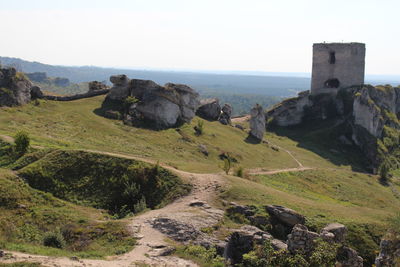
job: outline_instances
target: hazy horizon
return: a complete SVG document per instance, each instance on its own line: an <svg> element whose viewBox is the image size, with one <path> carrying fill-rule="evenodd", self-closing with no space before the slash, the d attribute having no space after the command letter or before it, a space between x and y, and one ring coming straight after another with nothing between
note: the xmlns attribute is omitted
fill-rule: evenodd
<svg viewBox="0 0 400 267"><path fill-rule="evenodd" d="M84 1L72 0L39 0L35 1L23 0L8 1L0 0L0 15L5 23L0 24L0 30L5 37L0 44L1 56L16 57L31 61L35 61L53 65L74 66L94 66L127 69L140 69L205 71L310 73L312 61L312 44L320 42L365 42L367 48L366 63L366 74L400 75L397 65L400 60L400 55L396 53L400 38L395 34L398 30L396 21L400 3L393 0L380 1L376 0L355 0L351 1L339 0L332 2L317 0L290 1L242 0L199 1L189 0L136 0L132 1L124 0L88 0Z"/></svg>

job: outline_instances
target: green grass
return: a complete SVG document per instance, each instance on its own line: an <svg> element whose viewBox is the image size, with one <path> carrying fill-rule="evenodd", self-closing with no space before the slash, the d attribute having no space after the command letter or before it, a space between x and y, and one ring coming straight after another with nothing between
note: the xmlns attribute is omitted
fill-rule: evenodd
<svg viewBox="0 0 400 267"><path fill-rule="evenodd" d="M0 169L0 248L49 255L77 255L81 257L88 257L101 258L108 255L112 255L128 251L133 248L135 241L127 231L125 221L111 221L107 220L108 215L104 211L75 205L58 199L47 193L32 188L9 170ZM45 233L60 228L67 241L67 245L64 250L51 248L42 246L42 239Z"/></svg>
<svg viewBox="0 0 400 267"><path fill-rule="evenodd" d="M222 153L228 153L238 161L232 168L235 169L241 166L245 169L260 167L267 169L293 168L298 166L286 149L305 166L315 168L308 171L283 173L272 175L250 176L254 181L226 175L228 187L220 197L229 201L260 206L270 204L277 204L289 207L307 216L307 225L313 230L317 230L329 222L343 222L350 230L348 239L351 246L357 248L368 263L372 262L380 239L389 223L389 218L400 212L400 201L391 189L396 188L400 191L400 183L398 178L393 178L393 187L382 186L376 176L361 173L365 168L360 152L356 149L341 144L337 140L338 136L346 133L344 127L331 120L318 124L292 128L277 128L266 133L265 138L269 143L253 144L246 142L247 133L236 128L222 125L217 122L203 121L204 134L196 136L193 128L201 119L196 117L191 124L183 125L178 132L174 129L160 131L126 126L120 121L112 120L96 115L96 109L100 107L104 96L69 102L40 101L40 105L27 105L22 107L0 108L0 134L13 135L20 130L28 131L34 145L51 149L27 155L16 162L9 162L0 149L0 163L11 168L20 169L27 179L39 184L43 179L55 184L51 192L72 202L99 207L108 207L99 203L104 201L98 198L99 194L88 195L83 189L85 185L92 183L96 184L95 190L102 190L93 174L69 175L60 171L60 158L64 161L69 171L90 169L84 162L69 160L71 154L78 153L78 158L87 160L97 166L107 166L105 157L100 160L89 157L83 152L69 151L75 149L86 149L113 152L151 159L181 169L194 172L222 172L223 161L218 157ZM90 208L74 205L57 199L68 206L61 214L77 209L81 211L72 215L72 221L80 221L76 216L87 218L100 212ZM198 150L199 144L205 144L209 152L208 158ZM135 163L120 159L123 169ZM100 168L102 172L109 173L112 168ZM275 145L282 147L277 151L271 148ZM8 211L10 216L16 216ZM40 192L49 197L53 196Z"/></svg>
<svg viewBox="0 0 400 267"><path fill-rule="evenodd" d="M239 129L223 125L218 122L203 121L205 134L197 137L193 128L200 119L196 117L191 124L181 126L181 134L173 129L158 131L127 126L120 121L107 119L95 114L95 110L101 106L104 96L98 97L68 102L41 101L39 106L31 104L22 107L8 108L0 108L0 134L13 135L20 129L30 133L33 144L45 147L76 149L93 149L97 150L130 154L145 158L150 158L189 171L202 172L221 171L222 162L219 158L219 153L228 152L238 160L239 164L245 168L264 167L276 169L288 166L296 167L296 163L283 151L275 151L265 144L252 144L245 142L247 134ZM209 153L208 157L202 154L198 148L199 143L207 146Z"/></svg>
<svg viewBox="0 0 400 267"><path fill-rule="evenodd" d="M396 198L389 188L380 184L377 176L353 172L343 169L322 169L299 172L294 172L257 176L254 181L232 177L228 177L231 187L221 197L228 201L233 201L243 204L251 204L262 205L273 204L282 205L294 209L307 217L307 224L311 229L318 231L328 223L335 222L343 223L349 228L348 243L364 257L368 263L372 263L379 246L380 238L385 232L392 217L400 211L400 200Z"/></svg>
<svg viewBox="0 0 400 267"><path fill-rule="evenodd" d="M113 214L119 214L126 212L135 212L135 206L143 199L148 208L157 208L170 202L174 199L185 194L191 189L186 185L178 177L162 167L134 160L81 151L71 151L55 150L48 153L37 160L18 171L19 175L25 179L30 186L43 191L52 193L56 197L78 204L109 210Z"/></svg>

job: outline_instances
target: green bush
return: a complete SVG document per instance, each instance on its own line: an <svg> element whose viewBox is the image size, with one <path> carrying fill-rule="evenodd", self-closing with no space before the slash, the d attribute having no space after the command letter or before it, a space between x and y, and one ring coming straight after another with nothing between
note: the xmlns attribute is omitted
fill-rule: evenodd
<svg viewBox="0 0 400 267"><path fill-rule="evenodd" d="M139 102L139 100L137 98L132 96L127 96L129 97L125 98L124 102L124 106L125 110L128 110L131 105Z"/></svg>
<svg viewBox="0 0 400 267"><path fill-rule="evenodd" d="M54 231L48 232L44 235L43 240L43 245L48 247L59 248L64 248L66 244L64 238L59 229L57 229Z"/></svg>
<svg viewBox="0 0 400 267"><path fill-rule="evenodd" d="M145 197L143 195L142 198L135 204L134 205L133 209L135 213L138 213L143 211L147 208L146 201Z"/></svg>
<svg viewBox="0 0 400 267"><path fill-rule="evenodd" d="M235 176L237 176L243 178L244 178L244 170L242 166L239 166L235 171Z"/></svg>
<svg viewBox="0 0 400 267"><path fill-rule="evenodd" d="M329 243L324 241L320 239L316 239L318 240L315 240L315 247L313 252L309 259L310 266L313 267L326 267L335 266L338 245L334 243Z"/></svg>
<svg viewBox="0 0 400 267"><path fill-rule="evenodd" d="M22 156L23 155L29 150L30 143L30 139L29 135L26 132L20 131L15 135L15 143L14 148L15 146L15 152L18 157Z"/></svg>
<svg viewBox="0 0 400 267"><path fill-rule="evenodd" d="M227 175L228 173L229 175L229 172L231 168L232 162L230 158L231 157L226 157L225 159L224 157L224 162L223 169Z"/></svg>
<svg viewBox="0 0 400 267"><path fill-rule="evenodd" d="M26 180L30 186L40 190L52 193L56 197L79 204L105 209L118 217L125 217L131 212L137 212L147 208L157 208L186 193L190 190L189 186L182 183L181 179L167 170L159 166L128 159L80 151L65 151L55 150L29 165L19 171L20 176Z"/></svg>
<svg viewBox="0 0 400 267"><path fill-rule="evenodd" d="M204 134L204 121L200 120L199 121L198 119L197 124L194 128L195 132L196 135L199 136Z"/></svg>
<svg viewBox="0 0 400 267"><path fill-rule="evenodd" d="M201 246L194 245L191 245L183 247L177 249L177 254L182 257L190 259L198 263L202 266L218 267L222 267L225 266L224 259L220 256L218 256L218 255L215 248L213 248L207 249Z"/></svg>
<svg viewBox="0 0 400 267"><path fill-rule="evenodd" d="M252 251L243 255L242 263L238 266L245 267L321 267L328 267L335 266L338 244L331 244L320 239L315 241L315 247L312 253L309 257L300 253L294 254L294 255L285 250L275 251L271 245L270 241L266 241L263 246L258 246Z"/></svg>

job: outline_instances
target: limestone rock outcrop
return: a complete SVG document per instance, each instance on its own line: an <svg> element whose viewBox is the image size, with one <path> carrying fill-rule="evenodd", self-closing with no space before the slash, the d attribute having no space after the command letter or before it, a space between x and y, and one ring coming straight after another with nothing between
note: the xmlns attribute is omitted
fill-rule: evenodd
<svg viewBox="0 0 400 267"><path fill-rule="evenodd" d="M42 99L44 96L43 92L42 92L40 87L36 86L32 86L34 87L31 87L30 96L31 94L31 99L33 100L38 99Z"/></svg>
<svg viewBox="0 0 400 267"><path fill-rule="evenodd" d="M233 110L231 105L227 104L225 104L222 108L222 112L219 118L219 122L225 125L229 125L231 124L231 120L232 112Z"/></svg>
<svg viewBox="0 0 400 267"><path fill-rule="evenodd" d="M400 264L400 239L396 238L393 238L394 234L391 238L383 238L380 243L380 248L379 255L376 257L375 262L376 267L394 266L398 266L395 264Z"/></svg>
<svg viewBox="0 0 400 267"><path fill-rule="evenodd" d="M110 76L110 80L113 85L102 106L109 106L111 104L123 114L124 123L134 125L150 125L158 129L170 128L180 124L190 122L195 115L196 110L200 104L199 98L199 94L191 88L185 85L168 83L163 86L161 86L152 81L135 79L130 79L125 75Z"/></svg>
<svg viewBox="0 0 400 267"><path fill-rule="evenodd" d="M394 151L395 147L388 147L380 149L378 145L379 140L383 141L390 134L391 128L398 132L400 129L400 87L393 87L389 85L381 86L363 85L340 89L337 94L324 94L310 95L308 91L300 93L298 97L285 100L268 111L267 116L272 125L285 126L297 125L303 123L312 123L328 119L332 119L339 129L337 139L348 146L355 145L362 151L365 156L366 166L372 172L376 172L382 162L385 160L386 156L382 155L382 151Z"/></svg>
<svg viewBox="0 0 400 267"><path fill-rule="evenodd" d="M101 82L97 81L93 81L89 82L88 86L88 90L89 92L101 90L110 89L108 88L110 87L105 84Z"/></svg>
<svg viewBox="0 0 400 267"><path fill-rule="evenodd" d="M249 134L256 139L261 142L263 138L265 131L265 127L266 122L265 115L264 111L261 105L257 104L256 105L256 106L251 109L250 114L250 119L249 124L250 122L250 132Z"/></svg>
<svg viewBox="0 0 400 267"><path fill-rule="evenodd" d="M212 98L208 99L203 99L200 101L200 105L197 110L196 113L198 116L208 120L215 121L220 117L222 108L221 107L218 99L216 98Z"/></svg>
<svg viewBox="0 0 400 267"><path fill-rule="evenodd" d="M305 107L312 105L312 100L311 102L309 90L299 93L298 97L287 99L270 109L267 113L267 118L272 118L272 123L273 123L279 126L288 126L297 125L301 123L303 119L304 115L304 111Z"/></svg>
<svg viewBox="0 0 400 267"><path fill-rule="evenodd" d="M288 236L288 240L287 242L288 246L288 250L292 253L302 253L304 252L308 254L309 253L313 250L314 246L314 240L318 238L320 234L310 231L309 231L307 227L301 224L296 224L293 228L291 233Z"/></svg>
<svg viewBox="0 0 400 267"><path fill-rule="evenodd" d="M363 258L359 256L358 255L357 251L351 248L344 246L343 246L338 249L337 258L339 259L338 262L338 266L345 267L363 267Z"/></svg>
<svg viewBox="0 0 400 267"><path fill-rule="evenodd" d="M344 242L347 234L347 227L342 224L336 223L330 223L322 229L320 234L323 235L327 236L327 233L329 233L333 234L332 240L335 242L341 243Z"/></svg>
<svg viewBox="0 0 400 267"><path fill-rule="evenodd" d="M31 99L31 90L32 84L26 76L21 73L17 72L15 68L0 68L0 106L17 106L27 104Z"/></svg>
<svg viewBox="0 0 400 267"><path fill-rule="evenodd" d="M304 224L305 220L304 216L291 209L282 206L276 205L268 205L267 207L266 205L266 210L270 215L272 218L288 226L294 227L297 224Z"/></svg>
<svg viewBox="0 0 400 267"><path fill-rule="evenodd" d="M265 241L270 240L272 247L276 250L283 250L287 249L287 245L282 241L275 239L268 233L254 226L244 225L232 233L229 239L227 246L226 253L225 257L230 259L234 263L240 262L243 254L247 253L253 249L255 244L262 245Z"/></svg>

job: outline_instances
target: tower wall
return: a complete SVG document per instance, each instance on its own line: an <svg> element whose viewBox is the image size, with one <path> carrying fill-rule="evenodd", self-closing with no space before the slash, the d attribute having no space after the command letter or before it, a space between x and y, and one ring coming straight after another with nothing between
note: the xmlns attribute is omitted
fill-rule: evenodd
<svg viewBox="0 0 400 267"><path fill-rule="evenodd" d="M324 93L335 93L340 89L355 85L360 85L364 83L365 65L365 44L361 43L317 43L313 45L313 61L312 70L311 91L312 95Z"/></svg>

